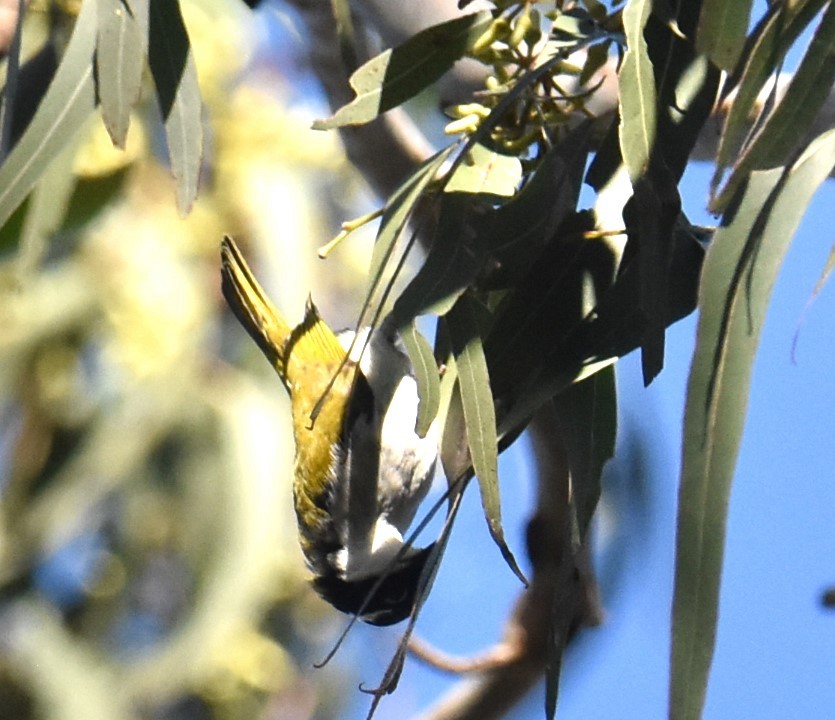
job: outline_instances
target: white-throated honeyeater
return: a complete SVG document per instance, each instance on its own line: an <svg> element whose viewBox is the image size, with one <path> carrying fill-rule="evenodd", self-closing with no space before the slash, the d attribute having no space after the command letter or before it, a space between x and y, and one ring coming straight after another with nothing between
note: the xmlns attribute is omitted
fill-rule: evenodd
<svg viewBox="0 0 835 720"><path fill-rule="evenodd" d="M279 375L290 396L295 444L293 493L301 547L318 593L336 608L376 625L389 625L407 618L413 608L418 582L431 548L404 547L403 536L431 485L437 454L437 435L434 424L422 439L415 430L419 400L411 363L395 333L384 328L362 330L354 343L354 331L335 333L323 321L309 298L301 324L291 328L257 282L234 242L226 237L221 246L222 291L231 309Z"/></svg>

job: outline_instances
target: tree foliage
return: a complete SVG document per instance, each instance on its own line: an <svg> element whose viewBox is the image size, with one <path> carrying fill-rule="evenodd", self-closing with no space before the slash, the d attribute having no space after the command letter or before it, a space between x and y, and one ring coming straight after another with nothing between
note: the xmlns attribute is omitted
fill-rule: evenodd
<svg viewBox="0 0 835 720"><path fill-rule="evenodd" d="M420 393L419 431L438 415L444 427L441 455L451 494L442 534L421 586L429 594L463 489L475 478L489 532L510 568L530 587L513 617L540 641L514 648L511 662L546 674L546 716L556 713L562 652L575 633L596 619L594 583L584 560L604 467L614 452L617 411L613 362L638 349L647 385L664 369L666 327L698 308L700 315L684 424L671 652L670 718L700 718L714 649L728 501L743 426L752 365L770 293L791 238L815 191L835 167L835 130L820 128L835 79L835 6L823 0L772 3L760 19L738 0L494 3L425 28L360 64L375 15L335 0L298 6L313 54L336 53L335 65L316 63L334 112L313 127L340 132L350 157L384 198L357 325L391 322L400 329L416 368ZM247 687L224 712L255 713L257 692L278 692L276 678L294 675L274 627L301 582L270 549L293 544L288 507L273 479L281 464L264 429L280 433L251 382L221 362L217 293L188 275L214 266L221 233L259 234L245 204L272 202L232 190L261 159L231 128L245 118L228 100L236 47L230 27L247 19L243 3L160 0L85 0L80 4L34 1L21 25L24 48L9 45L0 137L0 245L7 321L0 342L5 420L0 531L3 600L19 609L13 626L38 629L40 639L16 643L4 661L51 717L131 717L132 703L161 703L191 693L220 713L223 702L202 691L219 672ZM497 456L529 427L538 439L538 506L528 534L532 576L525 579L503 530ZM480 67L479 88L471 97L446 105L448 141L441 148L406 143L396 129L401 105L427 94L465 58ZM182 572L178 610L141 638L152 654L120 666L97 641L124 628L143 582L160 583L154 572ZM682 211L680 179L719 124L711 202L719 229L694 227ZM66 604L44 592L43 577L52 555L80 538L89 544L86 561L95 565ZM259 678L212 658L234 636L246 658L262 652L274 676ZM424 594L373 702L394 689ZM794 75L778 75L786 55L809 27L813 34ZM88 706L68 707L62 701L83 678ZM227 502L224 525L209 532L212 502ZM106 142L87 140L94 125L121 151L102 161ZM434 346L416 328L421 316L433 321ZM163 147L171 182L162 173L152 146ZM305 263L285 247L275 251L294 268ZM475 702L447 716L477 716ZM68 666L74 673L39 673L36 668ZM304 151L283 144L282 155Z"/></svg>

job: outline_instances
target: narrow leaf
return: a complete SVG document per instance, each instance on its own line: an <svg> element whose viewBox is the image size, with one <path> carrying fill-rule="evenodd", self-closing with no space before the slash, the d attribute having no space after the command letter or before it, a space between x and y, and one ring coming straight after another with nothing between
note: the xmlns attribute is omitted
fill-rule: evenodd
<svg viewBox="0 0 835 720"><path fill-rule="evenodd" d="M743 138L749 126L755 105L760 92L784 58L787 51L827 0L801 0L794 5L773 4L753 33L753 38L746 53L746 60L736 85L737 90L728 109L717 154L713 187L717 186L724 171L739 153Z"/></svg>
<svg viewBox="0 0 835 720"><path fill-rule="evenodd" d="M149 64L165 126L171 169L177 184L177 205L181 216L188 213L197 195L203 147L202 108L194 60L185 26L180 11L179 3L171 0L150 0L150 39L148 55Z"/></svg>
<svg viewBox="0 0 835 720"><path fill-rule="evenodd" d="M427 259L396 301L392 313L397 325L401 327L420 315L430 313L442 315L449 311L459 297L467 288L484 265L485 255L479 244L479 235L476 215L480 212L473 195L462 193L445 193L440 197L441 208Z"/></svg>
<svg viewBox="0 0 835 720"><path fill-rule="evenodd" d="M566 446L571 474L571 485L580 543L584 539L599 499L603 469L608 461L614 454L617 429L617 404L614 367L610 366L585 380L570 386L554 398L554 407L560 422L561 434Z"/></svg>
<svg viewBox="0 0 835 720"><path fill-rule="evenodd" d="M753 172L729 224L718 230L706 257L700 294L701 312L696 346L688 386L678 510L677 551L671 658L670 717L676 720L695 720L701 717L714 647L729 495L744 424L752 367L771 290L793 235L813 194L835 166L835 131L831 131L815 140L789 171L781 169Z"/></svg>
<svg viewBox="0 0 835 720"><path fill-rule="evenodd" d="M124 149L130 120L130 113L139 96L142 74L146 60L148 40L148 0L97 0L99 24L96 52L96 63L99 99L101 103L103 120L115 146Z"/></svg>
<svg viewBox="0 0 835 720"><path fill-rule="evenodd" d="M631 180L635 182L644 172L655 141L656 125L656 92L652 66L643 33L652 8L652 0L629 0L623 11L623 22L626 38L627 48L619 76L620 100L620 117L619 135L621 151Z"/></svg>
<svg viewBox="0 0 835 720"><path fill-rule="evenodd" d="M429 28L415 35L395 49L389 49L365 63L350 77L350 83L356 94L356 98L338 110L331 118L315 121L313 128L323 130L369 122L379 115L413 97L438 79L458 61L487 28L493 20L491 12L481 12L464 16Z"/></svg>
<svg viewBox="0 0 835 720"><path fill-rule="evenodd" d="M52 235L58 231L65 219L72 194L78 181L73 173L73 160L78 143L71 143L56 155L33 189L28 203L19 242L19 250L17 271L20 276L24 277L35 270L45 254Z"/></svg>
<svg viewBox="0 0 835 720"><path fill-rule="evenodd" d="M482 504L490 533L512 571L527 585L526 580L506 542L502 529L498 472L498 445L495 410L476 311L469 296L462 296L447 316L447 324L457 367L468 444L475 473L478 479Z"/></svg>
<svg viewBox="0 0 835 720"><path fill-rule="evenodd" d="M747 31L750 13L753 0L703 0L696 40L698 51L707 55L714 64L725 70L732 70L735 66L743 46Z"/></svg>
<svg viewBox="0 0 835 720"><path fill-rule="evenodd" d="M97 28L95 3L87 2L82 5L65 54L53 79L31 122L0 168L0 226L4 225L31 190L57 153L70 143L97 106L93 76L93 57Z"/></svg>
<svg viewBox="0 0 835 720"><path fill-rule="evenodd" d="M420 437L425 437L430 425L437 417L440 400L440 385L439 374L432 349L428 342L417 329L413 322L400 329L401 336L414 368L416 380L418 386L419 404L416 431Z"/></svg>
<svg viewBox="0 0 835 720"><path fill-rule="evenodd" d="M835 3L830 3L826 10L811 42L780 103L769 116L735 167L731 176L719 195L711 204L712 211L724 210L733 194L752 170L774 167L784 162L802 139L802 132L797 129L808 128L825 102L835 81Z"/></svg>
<svg viewBox="0 0 835 720"><path fill-rule="evenodd" d="M438 171L456 146L451 145L425 161L397 190L388 200L375 241L368 274L369 280L366 302L367 307L383 280L387 266L393 255L398 237L414 210L416 203L426 189L435 178Z"/></svg>

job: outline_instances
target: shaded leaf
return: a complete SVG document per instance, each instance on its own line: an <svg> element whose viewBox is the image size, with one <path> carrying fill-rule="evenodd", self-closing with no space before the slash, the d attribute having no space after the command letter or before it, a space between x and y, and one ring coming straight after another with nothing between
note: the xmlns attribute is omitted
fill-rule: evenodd
<svg viewBox="0 0 835 720"><path fill-rule="evenodd" d="M98 20L98 37L96 50L97 87L104 123L114 144L121 149L125 147L131 111L139 96L142 74L147 53L148 35L148 0L97 0Z"/></svg>
<svg viewBox="0 0 835 720"><path fill-rule="evenodd" d="M506 282L508 273L521 280L521 274L527 271L532 260L553 235L560 223L574 211L577 205L587 156L587 142L591 136L592 124L584 124L573 130L564 141L553 147L544 155L535 171L519 193L509 201L489 212L482 231L485 244L500 265L499 272Z"/></svg>
<svg viewBox="0 0 835 720"><path fill-rule="evenodd" d="M425 161L412 174L391 196L386 205L375 241L368 273L369 282L365 304L362 315L364 315L372 299L383 280L386 268L393 255L396 243L419 198L435 178L440 168L456 146L449 146Z"/></svg>
<svg viewBox="0 0 835 720"><path fill-rule="evenodd" d="M600 496L602 474L605 465L614 454L617 429L617 402L614 367L610 366L590 377L570 386L554 397L554 407L560 422L561 435L568 454L573 502L577 518L578 542L583 542Z"/></svg>
<svg viewBox="0 0 835 720"><path fill-rule="evenodd" d="M429 313L445 315L471 283L483 266L485 258L477 229L477 215L484 212L475 205L474 196L466 193L445 193L440 197L441 208L427 259L396 301L391 315L398 326L406 325L419 315Z"/></svg>
<svg viewBox="0 0 835 720"><path fill-rule="evenodd" d="M696 39L698 51L708 56L715 65L726 70L732 70L736 63L743 47L747 32L749 17L753 0L703 0Z"/></svg>
<svg viewBox="0 0 835 720"><path fill-rule="evenodd" d="M723 127L716 159L716 168L712 184L715 189L728 165L738 156L744 135L747 131L758 95L799 35L815 17L827 0L800 0L795 4L774 3L753 32L745 53L746 61L736 84L737 91L729 107Z"/></svg>
<svg viewBox="0 0 835 720"><path fill-rule="evenodd" d="M93 55L97 30L95 4L90 2L82 5L66 51L45 95L25 131L0 168L0 226L4 225L15 210L24 200L57 153L70 143L92 113L96 105L95 89L93 78Z"/></svg>
<svg viewBox="0 0 835 720"><path fill-rule="evenodd" d="M802 139L800 128L808 128L825 102L835 81L835 4L830 3L826 9L817 30L780 103L768 117L734 168L731 176L718 196L711 203L711 209L715 212L724 210L737 189L752 170L774 167L784 162Z"/></svg>
<svg viewBox="0 0 835 720"><path fill-rule="evenodd" d="M700 316L696 347L688 384L678 511L677 550L671 661L670 716L676 720L695 720L701 716L714 647L729 495L746 413L751 372L770 293L790 242L811 197L835 166L835 130L818 138L788 171L780 168L752 173L728 224L718 230L706 258L700 295Z"/></svg>
<svg viewBox="0 0 835 720"><path fill-rule="evenodd" d="M623 11L623 22L626 38L627 48L619 75L620 119L619 133L621 152L631 180L635 182L644 172L655 142L656 124L656 92L652 66L643 33L652 9L652 0L629 0Z"/></svg>
<svg viewBox="0 0 835 720"><path fill-rule="evenodd" d="M512 571L527 585L526 580L506 542L502 528L498 473L498 443L495 412L476 310L471 299L464 294L447 315L447 325L457 368L459 385L468 445L474 470L478 480L482 504L490 533Z"/></svg>
<svg viewBox="0 0 835 720"><path fill-rule="evenodd" d="M498 153L477 143L469 152L445 185L445 192L454 192L475 193L509 197L514 195L522 176L521 162L517 157Z"/></svg>
<svg viewBox="0 0 835 720"><path fill-rule="evenodd" d="M491 12L481 12L454 19L419 32L397 48L387 50L362 65L350 78L350 83L356 94L356 98L341 108L330 118L313 122L314 129L323 130L369 122L379 115L413 97L441 77L472 45L484 32L493 20Z"/></svg>
<svg viewBox="0 0 835 720"><path fill-rule="evenodd" d="M177 206L181 216L188 213L197 195L203 147L202 107L193 55L178 3L170 0L150 0L150 42L148 50L148 60L165 126L171 169L177 184Z"/></svg>
<svg viewBox="0 0 835 720"><path fill-rule="evenodd" d="M440 383L438 370L432 349L428 342L418 330L414 322L400 328L400 334L413 365L418 388L419 402L416 431L420 437L425 437L431 424L437 416L440 400Z"/></svg>
<svg viewBox="0 0 835 720"><path fill-rule="evenodd" d="M674 245L674 228L680 214L681 204L675 179L663 163L652 162L645 175L634 182L634 194L624 208L623 215L630 243L637 245L641 280L640 307L645 317L645 325L641 345L642 372L644 384L648 385L663 368L665 345L665 334L668 298L669 266Z"/></svg>

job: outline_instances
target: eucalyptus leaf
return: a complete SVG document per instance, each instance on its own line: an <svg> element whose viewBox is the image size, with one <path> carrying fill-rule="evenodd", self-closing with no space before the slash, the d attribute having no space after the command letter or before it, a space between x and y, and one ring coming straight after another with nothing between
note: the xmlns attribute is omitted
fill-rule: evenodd
<svg viewBox="0 0 835 720"><path fill-rule="evenodd" d="M396 301L392 313L395 323L399 326L410 323L416 316L428 313L444 316L473 281L485 263L485 253L479 242L478 215L484 213L475 202L476 196L465 193L444 193L440 198L440 210L427 259Z"/></svg>
<svg viewBox="0 0 835 720"><path fill-rule="evenodd" d="M746 52L744 65L735 83L736 92L731 101L723 127L716 159L716 168L712 184L715 190L724 171L738 155L743 138L748 129L755 105L760 92L782 62L786 54L799 35L819 12L827 0L800 0L795 4L774 3L752 33Z"/></svg>
<svg viewBox="0 0 835 720"><path fill-rule="evenodd" d="M414 211L417 203L427 188L435 179L438 172L456 146L449 146L422 163L408 179L392 194L386 205L375 241L368 273L369 283L362 315L364 315L378 289L383 282L387 266L393 256L396 244L401 232Z"/></svg>
<svg viewBox="0 0 835 720"><path fill-rule="evenodd" d="M512 571L527 586L527 581L507 544L502 527L498 472L498 442L495 411L486 361L484 355L477 312L472 301L467 295L462 295L447 316L447 325L457 368L460 393L468 445L474 470L478 480L483 509L490 533Z"/></svg>
<svg viewBox="0 0 835 720"><path fill-rule="evenodd" d="M714 64L725 70L732 70L736 64L744 45L753 0L703 0L702 4L696 41L699 52L706 54Z"/></svg>
<svg viewBox="0 0 835 720"><path fill-rule="evenodd" d="M476 144L467 154L466 158L459 165L446 184L445 191L481 194L510 197L515 194L522 177L522 167L519 158L491 150L480 144Z"/></svg>
<svg viewBox="0 0 835 720"><path fill-rule="evenodd" d="M483 228L484 243L499 264L498 273L505 281L521 279L521 275L528 270L532 258L543 249L558 227L577 207L587 156L587 141L591 138L592 124L584 124L575 129L564 141L552 147L541 159L535 171L521 190L509 201L489 212Z"/></svg>
<svg viewBox="0 0 835 720"><path fill-rule="evenodd" d="M584 380L569 387L554 397L554 406L560 425L560 434L566 447L571 475L571 485L580 543L584 540L600 497L602 473L606 464L614 455L617 430L617 402L614 367L609 366L603 370Z"/></svg>
<svg viewBox="0 0 835 720"><path fill-rule="evenodd" d="M812 122L827 99L835 80L835 4L830 3L825 10L814 36L783 97L775 109L767 118L734 168L731 176L717 197L711 202L711 208L714 212L724 210L737 189L752 170L770 168L782 164L803 138L797 129L807 127Z"/></svg>
<svg viewBox="0 0 835 720"><path fill-rule="evenodd" d="M652 9L652 0L628 0L623 12L623 22L627 48L619 75L620 119L619 136L622 156L633 184L642 175L648 163L656 138L656 118L657 106L655 82L652 66L643 33Z"/></svg>
<svg viewBox="0 0 835 720"><path fill-rule="evenodd" d="M743 429L753 363L771 291L793 235L815 191L835 168L835 130L818 137L791 168L753 172L726 224L718 230L706 257L700 294L700 316L696 346L688 384L678 510L677 548L671 660L670 717L676 720L695 720L701 717L715 641L729 495Z"/></svg>
<svg viewBox="0 0 835 720"><path fill-rule="evenodd" d="M432 349L428 342L417 329L414 322L400 328L401 336L414 368L418 389L419 401L416 431L420 437L425 437L432 422L436 419L440 401L440 383L438 370Z"/></svg>
<svg viewBox="0 0 835 720"><path fill-rule="evenodd" d="M65 53L48 89L26 130L0 167L0 226L4 225L24 200L57 153L71 143L77 132L81 129L96 107L96 96L93 75L93 57L97 30L96 3L87 2L82 5Z"/></svg>
<svg viewBox="0 0 835 720"><path fill-rule="evenodd" d="M148 0L97 0L99 25L96 51L97 87L104 123L116 147L124 149L132 110L139 97L142 74L147 56L149 11Z"/></svg>
<svg viewBox="0 0 835 720"><path fill-rule="evenodd" d="M322 130L367 123L381 114L413 97L436 81L460 59L480 36L486 31L494 17L488 11L463 16L429 28L418 33L397 48L386 50L363 65L350 77L350 83L356 94L355 99L341 108L330 118L313 123L314 129Z"/></svg>
<svg viewBox="0 0 835 720"><path fill-rule="evenodd" d="M196 68L186 29L180 11L179 3L171 0L150 0L150 41L148 51L148 60L165 126L171 169L177 185L177 206L181 215L187 215L197 195L203 148L202 104L198 86Z"/></svg>

